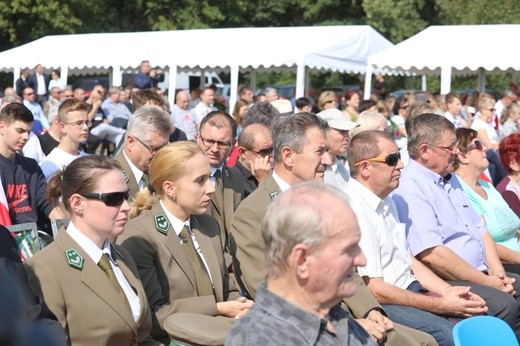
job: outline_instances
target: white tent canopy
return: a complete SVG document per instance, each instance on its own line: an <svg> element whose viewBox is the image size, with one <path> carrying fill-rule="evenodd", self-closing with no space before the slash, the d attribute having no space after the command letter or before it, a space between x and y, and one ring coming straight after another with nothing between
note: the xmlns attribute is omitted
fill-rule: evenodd
<svg viewBox="0 0 520 346"><path fill-rule="evenodd" d="M238 73L253 70L258 71L284 69L297 69L296 96L303 96L306 70L314 70L365 73L367 57L393 45L370 26L319 26L314 27L246 28L212 29L127 33L108 33L47 36L27 44L0 53L0 71L7 72L13 71L17 80L21 68L32 68L37 64L42 64L46 69L61 68L62 78L66 79L68 74L112 73L112 85L121 85L121 71L127 69L136 70L141 60L149 60L152 65L170 69L169 85L175 85L176 72L182 70L210 70L214 71L231 70L231 96L230 105L233 105L237 94ZM173 93L169 95L172 103Z"/></svg>
<svg viewBox="0 0 520 346"><path fill-rule="evenodd" d="M393 70L398 73L411 73L421 75L441 75L441 93L446 95L450 90L452 75L479 74L479 89L484 90L483 72L487 71L496 73L501 72L512 72L520 70L520 60L517 56L517 50L511 39L520 35L520 25L462 25L458 26L431 26L408 39L392 47L368 57L367 72L365 76L365 95L369 95L372 71L377 68L384 68Z"/></svg>

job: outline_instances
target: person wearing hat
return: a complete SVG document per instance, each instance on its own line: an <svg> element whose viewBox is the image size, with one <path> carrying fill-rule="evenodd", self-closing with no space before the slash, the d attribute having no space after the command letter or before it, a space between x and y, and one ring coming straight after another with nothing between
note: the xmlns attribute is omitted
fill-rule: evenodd
<svg viewBox="0 0 520 346"><path fill-rule="evenodd" d="M324 179L325 183L330 184L338 188L342 191L346 193L348 192L348 186L347 182L350 178L350 174L346 167L341 160L338 155L344 155L347 151L350 140L349 131L360 125L347 119L343 115L341 111L335 108L330 108L319 113L316 115L328 123L329 128L326 132L326 135L329 147L329 153L333 160L332 165L326 168Z"/></svg>

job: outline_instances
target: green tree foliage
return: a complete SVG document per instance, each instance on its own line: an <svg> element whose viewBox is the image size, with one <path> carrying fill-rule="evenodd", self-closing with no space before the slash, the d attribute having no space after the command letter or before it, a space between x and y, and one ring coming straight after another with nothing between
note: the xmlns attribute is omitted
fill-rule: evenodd
<svg viewBox="0 0 520 346"><path fill-rule="evenodd" d="M365 10L367 23L369 24L393 42L397 43L413 35L427 27L428 22L421 18L420 13L425 5L425 1L421 0L363 0L363 9Z"/></svg>
<svg viewBox="0 0 520 346"><path fill-rule="evenodd" d="M484 0L436 0L436 10L440 18L442 18L442 24L456 25L481 24L516 24L520 23L520 9L518 1L514 0L498 0L494 1Z"/></svg>
<svg viewBox="0 0 520 346"><path fill-rule="evenodd" d="M84 24L79 19L74 17L69 6L61 1L57 0L5 0L0 2L0 48L4 50L45 36L60 33L74 33L74 29Z"/></svg>

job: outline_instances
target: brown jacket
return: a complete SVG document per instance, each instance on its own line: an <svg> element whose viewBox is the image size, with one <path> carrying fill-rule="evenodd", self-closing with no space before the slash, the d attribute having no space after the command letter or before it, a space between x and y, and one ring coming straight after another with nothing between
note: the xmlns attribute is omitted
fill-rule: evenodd
<svg viewBox="0 0 520 346"><path fill-rule="evenodd" d="M72 345L132 345L154 343L149 336L152 325L151 314L144 289L138 277L137 270L130 254L118 246L113 246L112 255L125 277L139 297L141 308L139 320L135 323L129 305L125 304L102 270L62 228L54 242L37 254L27 262L27 271L31 288L42 295L48 306L61 323ZM73 248L83 259L83 263L80 268L70 265L65 252Z"/></svg>
<svg viewBox="0 0 520 346"><path fill-rule="evenodd" d="M209 296L198 296L195 285L195 276L188 258L173 228L169 222L165 223L161 215L165 215L161 205L157 201L150 210L144 211L137 217L128 222L122 235L118 237L117 242L131 253L137 265L151 308L154 313L154 325L152 336L157 337L162 337L166 334L163 327L164 321L170 315L177 312L188 312L212 316L217 316L216 302L234 300L239 296L233 279L228 274L221 243L219 227L215 219L208 215L191 216L191 227L208 265L210 274L213 281L215 295Z"/></svg>

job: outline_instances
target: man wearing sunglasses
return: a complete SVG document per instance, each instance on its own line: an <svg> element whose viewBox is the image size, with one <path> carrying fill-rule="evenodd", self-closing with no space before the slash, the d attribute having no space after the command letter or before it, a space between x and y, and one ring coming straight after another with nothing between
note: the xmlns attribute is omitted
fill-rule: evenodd
<svg viewBox="0 0 520 346"><path fill-rule="evenodd" d="M243 198L247 197L257 188L259 184L263 183L272 170L272 153L273 147L270 128L262 124L250 124L243 129L238 139L238 147L239 157L235 165L231 170L241 177L244 187Z"/></svg>
<svg viewBox="0 0 520 346"><path fill-rule="evenodd" d="M88 137L89 129L92 123L88 118L88 107L86 103L76 99L65 100L59 107L57 117L59 130L61 135L61 139L57 147L52 150L49 154L40 164L43 172L48 181L54 173L61 170L71 162L77 158L87 155L83 151L79 151L79 147L81 143L86 141Z"/></svg>
<svg viewBox="0 0 520 346"><path fill-rule="evenodd" d="M233 217L230 247L234 260L235 276L243 293L255 300L258 285L267 278L267 266L264 253L266 247L261 232L261 221L269 205L283 192L300 182L316 180L323 180L326 167L333 163L329 153L326 132L329 128L328 124L318 116L308 113L298 113L280 118L274 124L272 133L274 162L274 170L258 188L242 202ZM359 276L354 273L354 281L357 287L355 295L346 299L344 307L348 309L361 325L378 341L387 341L386 345L437 345L429 335L393 323L385 317L381 307L370 293Z"/></svg>
<svg viewBox="0 0 520 346"><path fill-rule="evenodd" d="M389 195L398 185L403 166L397 146L391 135L382 131L372 130L358 133L351 141L348 156L352 178L349 182L351 201L362 234L360 246L367 258L367 266L357 268L368 288L385 309L391 319L406 326L424 331L432 335L440 345L453 345L452 334L454 323L443 316L464 317L483 314L487 311L485 303L481 298L469 291L469 287L451 286L437 276L423 264L411 256L407 249L404 224L399 221L395 206Z"/></svg>
<svg viewBox="0 0 520 346"><path fill-rule="evenodd" d="M403 171L399 186L394 192L392 198L396 205L400 221L405 222L408 249L414 256L439 276L454 286L467 286L485 301L488 308L488 314L501 318L510 325L520 340L520 276L505 271L496 251L496 247L484 221L471 206L457 178L453 173L455 160L460 152L454 125L444 117L435 114L427 113L418 116L411 123L408 146L411 160Z"/></svg>

